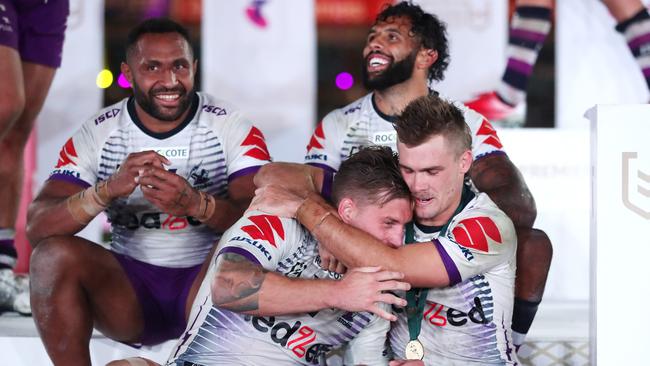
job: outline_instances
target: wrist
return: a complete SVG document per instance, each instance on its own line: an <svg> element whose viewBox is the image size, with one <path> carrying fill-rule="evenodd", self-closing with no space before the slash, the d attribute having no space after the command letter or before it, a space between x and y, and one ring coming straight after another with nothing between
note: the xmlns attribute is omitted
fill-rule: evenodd
<svg viewBox="0 0 650 366"><path fill-rule="evenodd" d="M295 218L311 232L320 224L328 214L329 211L331 214L331 207L324 205L319 201L314 199L311 194L305 198L297 209L296 212Z"/></svg>
<svg viewBox="0 0 650 366"><path fill-rule="evenodd" d="M196 208L196 212L190 216L192 216L202 222L208 221L213 215L215 211L216 207L216 202L215 198L211 195L207 193L202 191L198 191L199 203L192 205L192 208Z"/></svg>

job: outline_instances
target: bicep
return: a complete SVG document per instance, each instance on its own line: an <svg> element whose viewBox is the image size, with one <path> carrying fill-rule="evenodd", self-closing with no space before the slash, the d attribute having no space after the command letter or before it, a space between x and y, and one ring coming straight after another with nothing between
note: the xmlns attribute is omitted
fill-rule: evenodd
<svg viewBox="0 0 650 366"><path fill-rule="evenodd" d="M439 248L431 242L416 243L403 246L398 249L395 254L396 265L393 269L404 273L405 277L404 280L412 285L412 287L422 287L431 288L444 287L448 285L450 281L449 275L443 259L443 255L439 252Z"/></svg>

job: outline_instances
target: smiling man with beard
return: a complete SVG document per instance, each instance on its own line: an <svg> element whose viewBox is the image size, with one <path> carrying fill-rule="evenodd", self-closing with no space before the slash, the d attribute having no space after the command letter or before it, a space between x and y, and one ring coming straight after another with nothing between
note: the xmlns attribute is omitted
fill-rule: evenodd
<svg viewBox="0 0 650 366"><path fill-rule="evenodd" d="M133 87L135 95L102 110L83 124L79 131L65 143L55 168L30 208L28 234L35 249L31 261L31 299L36 325L50 357L55 365L90 365L88 346L93 327L115 340L133 344L153 344L178 337L185 327L187 313L206 269L202 264L224 231L239 219L254 193L253 174L270 159L263 136L233 105L193 90L197 64L185 29L168 19L150 19L137 26L129 34L122 71ZM109 250L75 235L102 211L106 212L112 228L112 240Z"/></svg>

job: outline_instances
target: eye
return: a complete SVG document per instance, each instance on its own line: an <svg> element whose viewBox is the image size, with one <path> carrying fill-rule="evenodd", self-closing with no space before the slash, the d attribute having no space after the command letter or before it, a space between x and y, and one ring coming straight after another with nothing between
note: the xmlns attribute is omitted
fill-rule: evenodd
<svg viewBox="0 0 650 366"><path fill-rule="evenodd" d="M147 67L147 71L156 71L158 68L158 66L156 65L148 65Z"/></svg>

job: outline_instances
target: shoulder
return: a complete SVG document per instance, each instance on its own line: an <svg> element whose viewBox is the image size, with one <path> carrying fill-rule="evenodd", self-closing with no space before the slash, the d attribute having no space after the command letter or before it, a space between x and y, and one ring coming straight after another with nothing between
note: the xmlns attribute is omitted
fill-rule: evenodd
<svg viewBox="0 0 650 366"><path fill-rule="evenodd" d="M360 98L349 104L340 108L335 109L326 115L323 121L327 121L330 123L336 123L340 125L348 125L359 120L359 117L368 112L369 109L372 110L372 104L371 100L372 94L368 94L361 98Z"/></svg>
<svg viewBox="0 0 650 366"><path fill-rule="evenodd" d="M197 92L199 99L199 105L197 109L197 114L196 118L199 122L204 124L221 126L230 124L243 123L249 124L250 123L243 115L240 109L232 103L225 100L216 98L206 93Z"/></svg>
<svg viewBox="0 0 650 366"><path fill-rule="evenodd" d="M450 230L458 242L462 244L469 244L463 246L472 246L478 249L477 245L492 243L505 244L516 244L516 235L514 226L511 220L490 198L486 193L478 193L459 214L454 217L450 226Z"/></svg>

